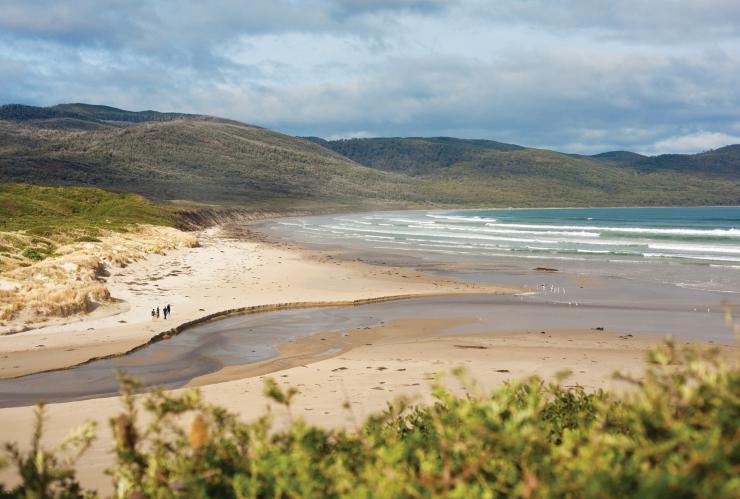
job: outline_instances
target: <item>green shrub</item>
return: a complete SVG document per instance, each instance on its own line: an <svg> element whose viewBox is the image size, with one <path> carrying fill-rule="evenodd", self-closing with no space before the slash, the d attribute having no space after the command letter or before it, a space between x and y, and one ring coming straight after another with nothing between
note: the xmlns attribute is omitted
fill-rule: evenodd
<svg viewBox="0 0 740 499"><path fill-rule="evenodd" d="M41 247L43 248L36 247L32 247L24 250L22 253L23 256L29 259L39 261L44 259L53 254L53 247Z"/></svg>
<svg viewBox="0 0 740 499"><path fill-rule="evenodd" d="M90 446L94 439L95 423L87 423L71 431L61 444L51 449L45 449L41 446L44 424L44 405L40 403L35 412L36 423L30 449L23 453L16 444L6 444L5 449L18 471L22 484L13 491L8 491L0 484L0 497L19 497L31 499L95 497L93 491L84 491L75 478L74 463Z"/></svg>
<svg viewBox="0 0 740 499"><path fill-rule="evenodd" d="M197 389L175 396L160 391L147 396L142 405L133 397L134 383L123 380L123 412L111 421L115 442L115 463L111 471L117 497L511 497L740 497L740 370L726 368L717 352L667 344L649 354L652 366L641 379L621 377L636 387L622 396L563 387L535 377L500 388L489 395L460 397L449 393L440 382L434 385L435 405L414 407L401 400L369 419L357 431L323 430L296 418L284 432L273 429L269 414L252 423L241 423L235 414L203 402ZM77 483L70 474L23 473L25 460L16 458L24 483L11 493L31 498L41 482L47 490L66 490L77 495ZM265 392L289 412L294 390L285 391L269 380ZM143 427L137 416L143 405L151 421ZM470 394L477 388L461 373L457 373Z"/></svg>

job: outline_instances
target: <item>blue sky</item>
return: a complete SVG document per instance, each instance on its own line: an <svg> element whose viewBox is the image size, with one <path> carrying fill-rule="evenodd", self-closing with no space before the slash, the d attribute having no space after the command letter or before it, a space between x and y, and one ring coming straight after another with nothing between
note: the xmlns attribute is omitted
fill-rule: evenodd
<svg viewBox="0 0 740 499"><path fill-rule="evenodd" d="M0 102L51 105L63 102L89 102L126 108L203 113L233 118L295 135L319 135L327 138L389 136L448 136L492 139L583 154L624 148L645 153L694 152L740 142L740 0L654 0L650 1L546 0L483 1L479 0L219 0L0 0Z"/></svg>

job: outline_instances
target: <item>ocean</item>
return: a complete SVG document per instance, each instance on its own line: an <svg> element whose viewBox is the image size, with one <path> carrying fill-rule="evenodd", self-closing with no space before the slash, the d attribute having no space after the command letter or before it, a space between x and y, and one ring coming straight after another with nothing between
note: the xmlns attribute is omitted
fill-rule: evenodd
<svg viewBox="0 0 740 499"><path fill-rule="evenodd" d="M341 247L387 257L414 254L417 261L476 264L493 270L522 269L540 266L573 272L646 279L688 288L729 293L740 293L740 207L667 207L663 208L595 208L417 211L368 213L289 219L272 224L272 228L304 243Z"/></svg>

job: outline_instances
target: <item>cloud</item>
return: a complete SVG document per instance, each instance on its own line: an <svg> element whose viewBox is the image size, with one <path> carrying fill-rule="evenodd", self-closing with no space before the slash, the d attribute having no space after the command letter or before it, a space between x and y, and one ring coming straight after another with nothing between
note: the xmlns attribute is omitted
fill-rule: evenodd
<svg viewBox="0 0 740 499"><path fill-rule="evenodd" d="M736 139L740 114L740 42L737 2L710 0L699 9L697 3L680 0L650 2L651 10L633 0L607 3L574 0L501 2L422 0L268 0L210 2L155 0L61 2L40 0L33 2L5 1L0 19L0 102L21 102L44 105L74 101L101 103L134 109L156 109L221 115L299 135L345 136L438 135L485 138L576 152L599 152L606 149L661 151L668 147L705 149L721 139ZM677 141L683 137L699 137L694 141Z"/></svg>
<svg viewBox="0 0 740 499"><path fill-rule="evenodd" d="M713 132L699 132L691 134L671 137L656 142L652 146L646 153L651 154L682 153L689 153L714 149L730 144L735 144L740 143L740 135L731 135L723 133Z"/></svg>
<svg viewBox="0 0 740 499"><path fill-rule="evenodd" d="M653 42L675 42L684 43L693 39L704 40L722 38L736 38L740 33L740 3L735 0L621 0L617 1L599 0L522 0L518 1L478 2L476 12L490 22L505 24L519 24L566 34L575 30L587 31L598 37L618 39L632 43Z"/></svg>

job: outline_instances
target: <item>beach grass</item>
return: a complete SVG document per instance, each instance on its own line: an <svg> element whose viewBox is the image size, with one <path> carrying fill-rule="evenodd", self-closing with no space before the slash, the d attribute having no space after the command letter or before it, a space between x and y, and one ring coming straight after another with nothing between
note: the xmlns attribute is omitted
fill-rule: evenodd
<svg viewBox="0 0 740 499"><path fill-rule="evenodd" d="M173 206L157 204L137 194L117 193L89 187L52 187L24 184L0 184L0 272L14 268L20 265L26 266L53 256L58 245L76 242L97 242L102 234L114 232L122 233L139 224L162 226L173 226L177 220L177 209Z"/></svg>
<svg viewBox="0 0 740 499"><path fill-rule="evenodd" d="M110 297L105 285L99 278L104 272L105 265L121 266L155 252L160 252L183 245L190 246L197 243L195 237L172 228L178 220L177 210L183 208L155 203L139 195L110 192L95 188L71 187L50 187L22 184L0 184L0 321L10 320L26 312L25 322L32 322L52 316L67 316L81 312L89 312L97 304L107 301Z"/></svg>
<svg viewBox="0 0 740 499"><path fill-rule="evenodd" d="M145 223L153 225L173 226L176 220L175 209L161 204L157 204L139 195L126 193L117 193L89 187L52 187L24 184L0 184L0 231L23 231L29 234L41 237L47 237L66 232L79 232L81 237L94 237L94 233L100 230L122 231L133 224Z"/></svg>

